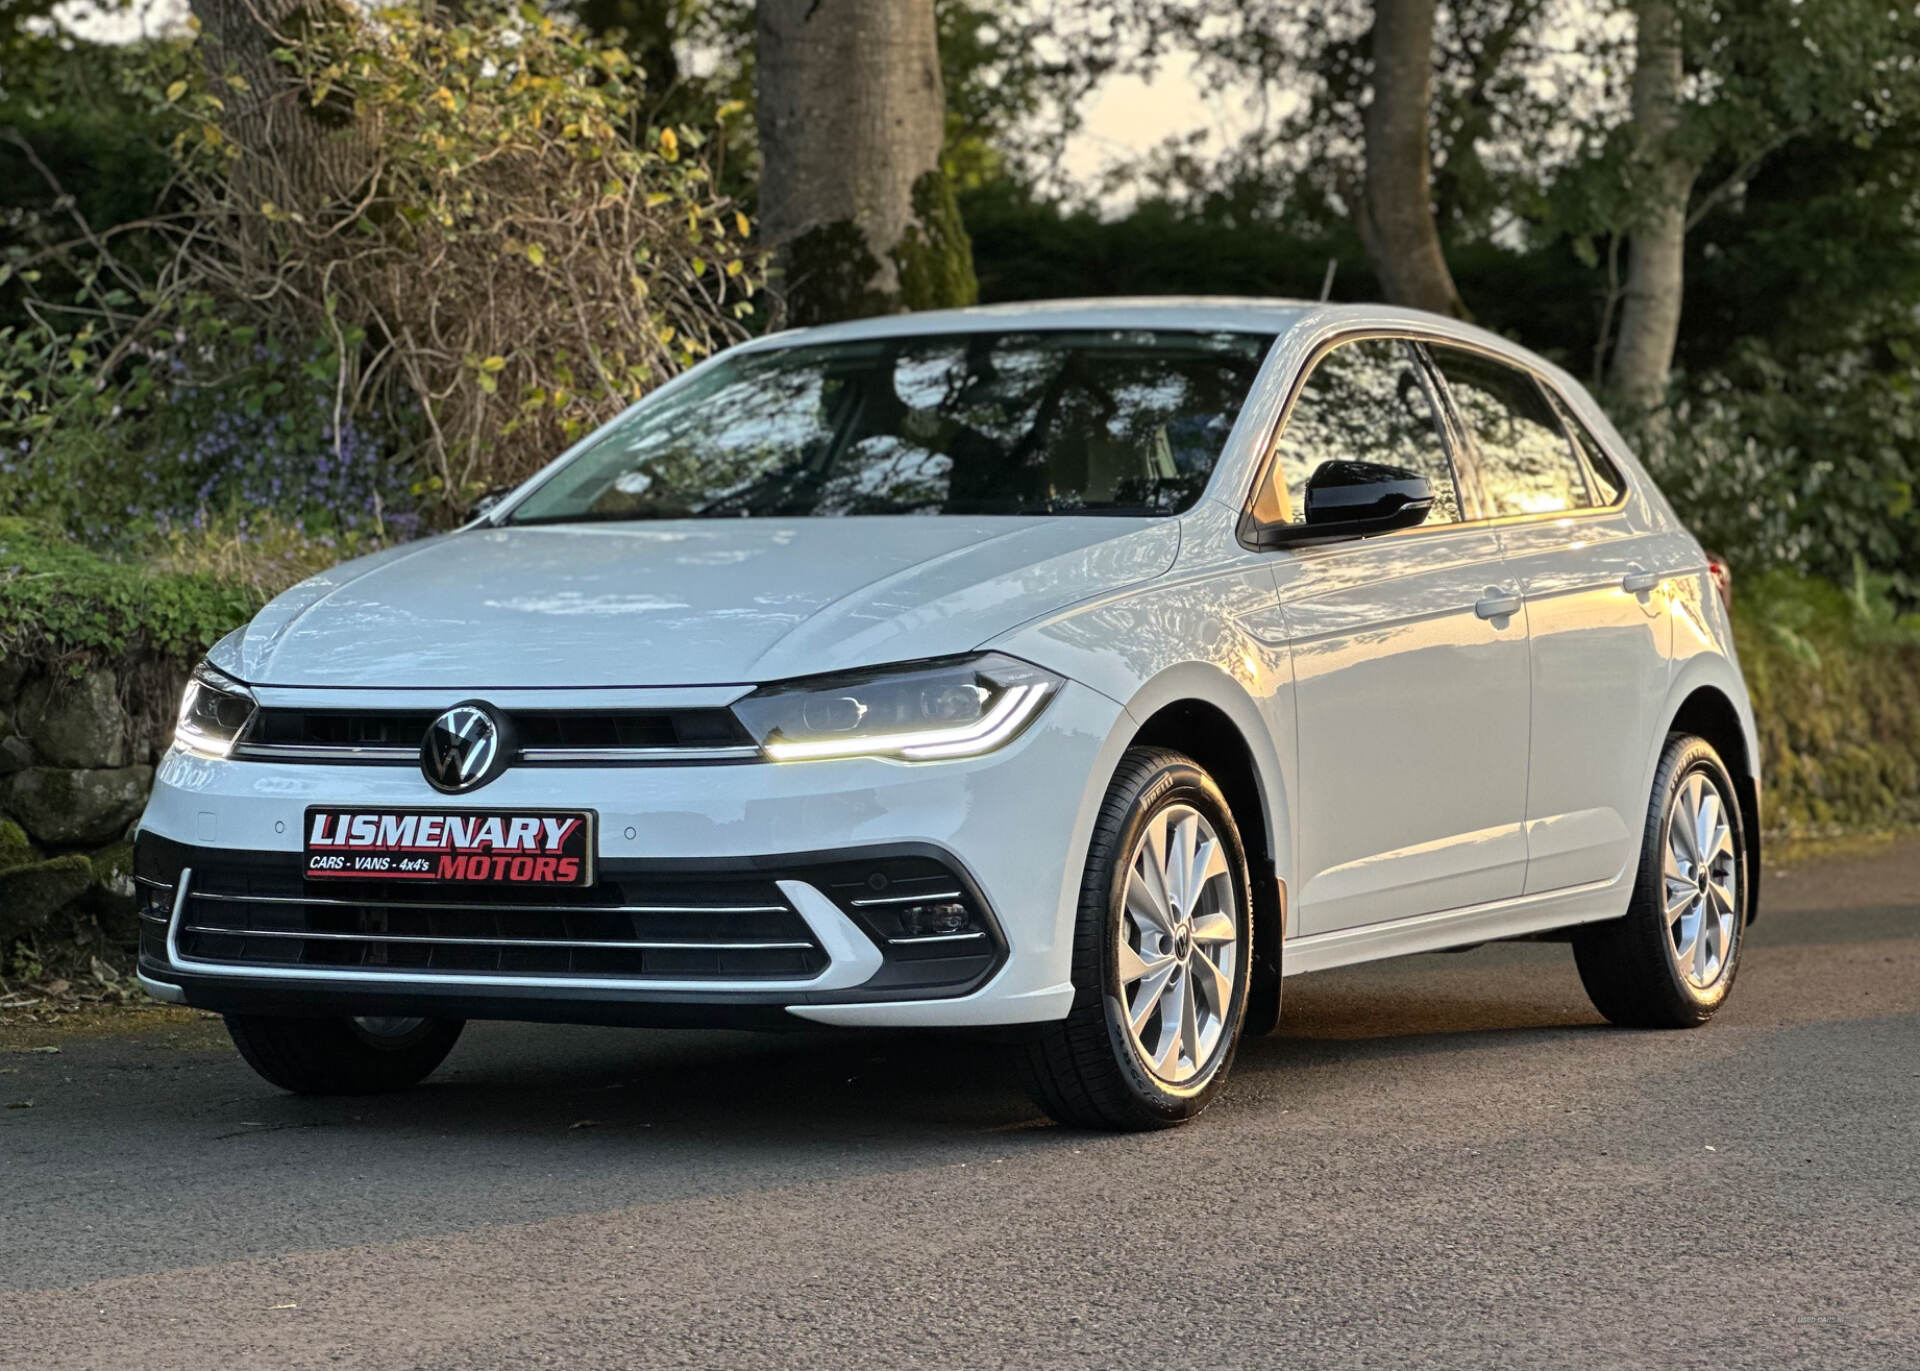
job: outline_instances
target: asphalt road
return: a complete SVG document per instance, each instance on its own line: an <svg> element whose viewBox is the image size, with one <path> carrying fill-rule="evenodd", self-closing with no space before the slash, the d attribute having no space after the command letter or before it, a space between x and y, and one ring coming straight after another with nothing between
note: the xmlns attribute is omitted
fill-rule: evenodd
<svg viewBox="0 0 1920 1371"><path fill-rule="evenodd" d="M1920 1367L1920 843L1876 857L1809 864L1771 881L1731 1006L1706 1031L1638 1034L1599 1026L1562 946L1526 943L1292 980L1284 1032L1243 1049L1230 1094L1195 1126L1167 1135L1113 1138L1046 1127L991 1049L972 1042L874 1035L752 1036L476 1025L431 1083L408 1095L353 1102L300 1101L257 1082L208 1023L178 1021L111 1036L0 1036L0 1106L0 1146L0 1367L15 1368L1056 1367L1839 1368Z"/></svg>

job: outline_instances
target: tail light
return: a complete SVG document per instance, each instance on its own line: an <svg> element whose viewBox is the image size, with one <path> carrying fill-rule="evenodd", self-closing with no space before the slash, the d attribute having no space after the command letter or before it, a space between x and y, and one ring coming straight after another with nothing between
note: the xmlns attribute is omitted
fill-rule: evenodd
<svg viewBox="0 0 1920 1371"><path fill-rule="evenodd" d="M1726 560L1718 554L1708 551L1707 556L1708 572L1715 588L1726 609L1731 613L1733 597L1731 568Z"/></svg>

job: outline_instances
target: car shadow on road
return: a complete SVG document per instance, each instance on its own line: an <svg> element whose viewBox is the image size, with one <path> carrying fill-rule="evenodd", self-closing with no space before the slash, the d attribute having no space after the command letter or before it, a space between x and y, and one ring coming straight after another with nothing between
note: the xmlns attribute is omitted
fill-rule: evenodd
<svg viewBox="0 0 1920 1371"><path fill-rule="evenodd" d="M1010 1034L807 1030L776 1034L661 1032L486 1023L473 1025L448 1065L424 1087L398 1095L347 1100L300 1100L260 1084L246 1099L254 1127L333 1126L364 1130L432 1129L456 1133L646 1137L660 1144L763 1145L770 1140L855 1145L932 1143L983 1133L1055 1133L1026 1095L1018 1067L1019 1044ZM1279 1033L1243 1043L1235 1075L1264 1079L1311 1109L1313 1085L1283 1079L1303 1066L1345 1063L1362 1072L1367 1063L1414 1054L1469 1063L1486 1053L1607 1031L1574 986L1531 984L1488 968L1460 983L1426 986L1419 977L1330 975L1290 984L1287 1011Z"/></svg>

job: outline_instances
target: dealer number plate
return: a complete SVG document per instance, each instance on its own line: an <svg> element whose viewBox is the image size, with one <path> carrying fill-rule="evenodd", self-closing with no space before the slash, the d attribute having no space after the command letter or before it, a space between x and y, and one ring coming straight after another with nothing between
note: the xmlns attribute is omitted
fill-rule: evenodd
<svg viewBox="0 0 1920 1371"><path fill-rule="evenodd" d="M400 810L314 806L305 810L304 869L308 878L402 879L475 885L580 886L593 884L596 816L592 810Z"/></svg>

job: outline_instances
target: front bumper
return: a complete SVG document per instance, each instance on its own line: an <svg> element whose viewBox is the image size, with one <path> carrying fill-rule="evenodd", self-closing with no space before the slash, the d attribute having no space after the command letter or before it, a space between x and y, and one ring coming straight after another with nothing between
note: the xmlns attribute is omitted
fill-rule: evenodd
<svg viewBox="0 0 1920 1371"><path fill-rule="evenodd" d="M1031 729L996 754L964 761L909 764L872 759L792 763L514 769L455 804L483 808L591 808L599 814L599 909L584 911L599 937L608 914L660 910L659 882L672 886L679 937L720 951L696 954L655 940L638 912L610 944L578 942L576 910L554 912L558 937L535 910L492 914L534 942L475 934L475 910L424 913L376 888L319 890L300 876L301 831L307 805L448 806L414 767L215 762L176 752L163 760L135 850L145 907L140 973L156 996L222 1012L429 1015L654 1024L791 1022L792 1017L842 1024L963 1026L1062 1018L1071 1004L1070 954L1080 872L1096 808L1125 737L1118 704L1070 682ZM962 890L980 936L948 946L900 937L877 890L931 891ZM707 906L789 924L760 926L747 941L699 932Z"/></svg>

